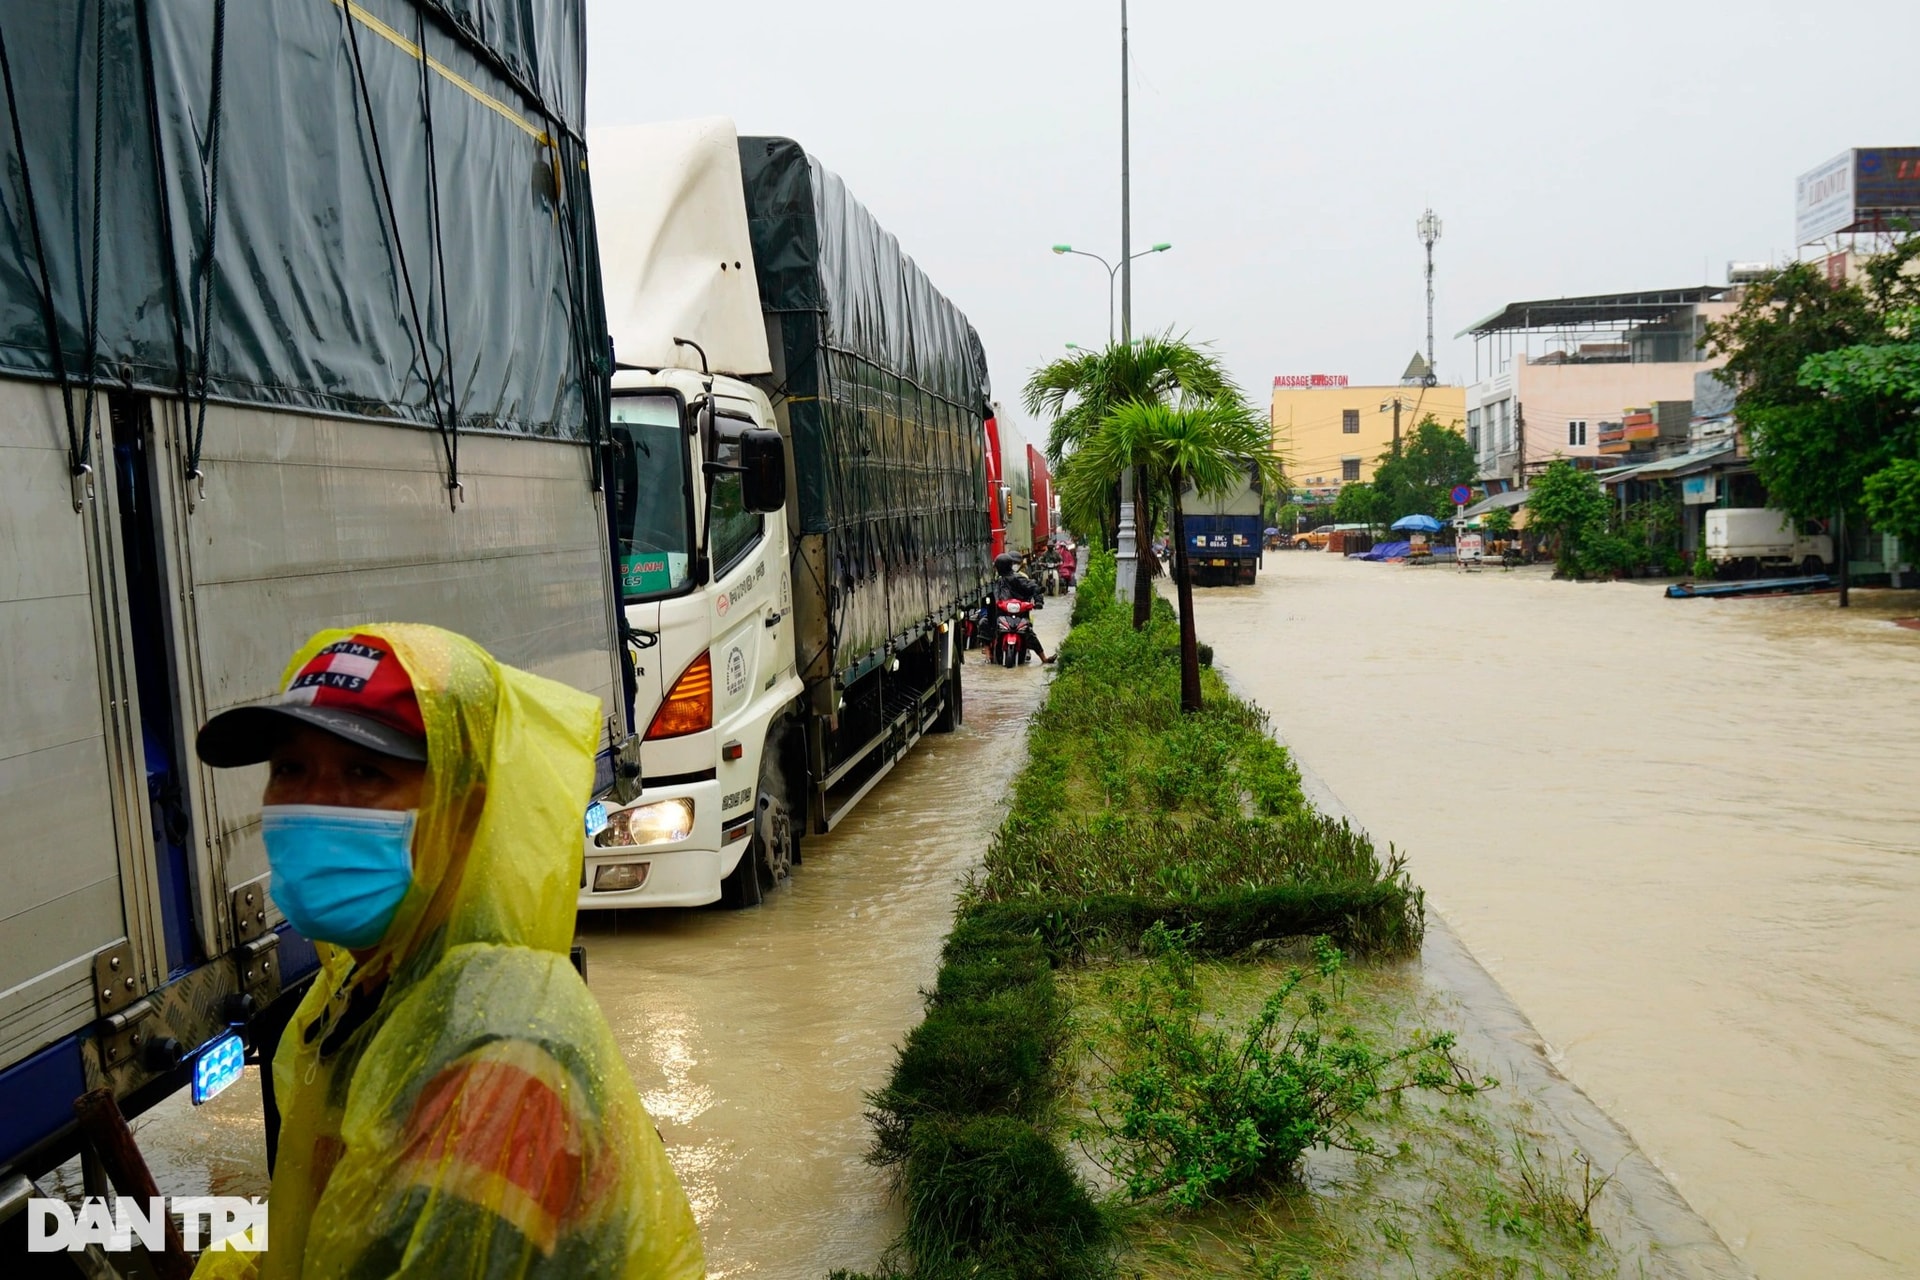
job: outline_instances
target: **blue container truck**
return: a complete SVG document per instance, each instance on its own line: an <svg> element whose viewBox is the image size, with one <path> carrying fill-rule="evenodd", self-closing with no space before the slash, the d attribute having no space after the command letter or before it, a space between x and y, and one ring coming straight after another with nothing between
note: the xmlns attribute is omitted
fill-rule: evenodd
<svg viewBox="0 0 1920 1280"><path fill-rule="evenodd" d="M1254 585L1263 562L1262 492L1257 473L1250 469L1245 481L1224 493L1202 496L1189 487L1183 495L1183 515L1190 569L1196 586Z"/></svg>

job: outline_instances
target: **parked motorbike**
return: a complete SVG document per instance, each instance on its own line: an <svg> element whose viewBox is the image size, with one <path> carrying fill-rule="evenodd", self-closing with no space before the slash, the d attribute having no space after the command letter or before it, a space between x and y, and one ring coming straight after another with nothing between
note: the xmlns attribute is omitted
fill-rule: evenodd
<svg viewBox="0 0 1920 1280"><path fill-rule="evenodd" d="M990 596L964 614L962 639L965 650L987 647L990 642L993 632L994 603Z"/></svg>

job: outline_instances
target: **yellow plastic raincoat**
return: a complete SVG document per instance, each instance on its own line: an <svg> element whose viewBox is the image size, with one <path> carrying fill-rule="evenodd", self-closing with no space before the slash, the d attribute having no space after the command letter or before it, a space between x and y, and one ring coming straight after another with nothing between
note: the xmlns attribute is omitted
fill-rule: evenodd
<svg viewBox="0 0 1920 1280"><path fill-rule="evenodd" d="M323 1277L700 1277L704 1266L695 1220L603 1016L567 958L575 914L583 815L591 787L600 713L593 699L567 687L499 664L465 637L423 625L383 624L317 634L291 659L289 676L329 643L367 632L389 641L413 681L427 731L429 761L414 840L414 881L381 943L361 957L321 942L322 968L284 1033L272 1067L282 1126L269 1203L268 1251L258 1254L206 1253L196 1276Z"/></svg>

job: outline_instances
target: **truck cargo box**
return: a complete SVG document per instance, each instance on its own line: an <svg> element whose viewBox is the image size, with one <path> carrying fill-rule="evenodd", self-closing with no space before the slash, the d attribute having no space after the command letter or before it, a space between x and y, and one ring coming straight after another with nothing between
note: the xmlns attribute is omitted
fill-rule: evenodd
<svg viewBox="0 0 1920 1280"><path fill-rule="evenodd" d="M811 620L820 627L802 675L816 687L828 678L848 687L983 592L991 571L985 509L984 423L991 393L979 340L967 320L835 176L788 138L742 137L739 143L756 270L770 335L773 399L790 423L796 483L794 588L803 636Z"/></svg>
<svg viewBox="0 0 1920 1280"><path fill-rule="evenodd" d="M0 537L0 646L13 676L0 687L0 877L9 886L0 956L0 1173L57 1159L82 1090L109 1085L131 1113L184 1078L184 1068L133 1041L193 1054L240 1004L257 1012L297 987L316 957L272 908L257 814L264 767L214 773L192 755L193 730L214 712L273 693L293 647L318 627L384 619L430 621L470 633L501 657L598 694L612 727L625 719L606 520L596 492L606 369L581 136L585 50L582 0L362 0L341 4L142 4L10 4L3 25L16 118L0 131L6 178L0 296Z"/></svg>

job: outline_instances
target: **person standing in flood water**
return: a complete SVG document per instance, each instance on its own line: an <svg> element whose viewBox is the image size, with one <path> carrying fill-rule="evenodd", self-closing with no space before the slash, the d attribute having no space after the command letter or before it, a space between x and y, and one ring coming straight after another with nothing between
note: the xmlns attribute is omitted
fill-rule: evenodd
<svg viewBox="0 0 1920 1280"><path fill-rule="evenodd" d="M256 1254L207 1252L196 1275L280 1277L640 1277L693 1280L705 1271L695 1219L600 1010L570 963L581 832L599 729L598 703L573 689L499 664L469 639L424 625L383 624L317 634L291 659L279 698L215 715L197 737L200 757L215 768L270 764L261 820L276 904L319 947L323 966L285 1031L271 1069L283 1123L269 1201L269 1250Z"/></svg>

